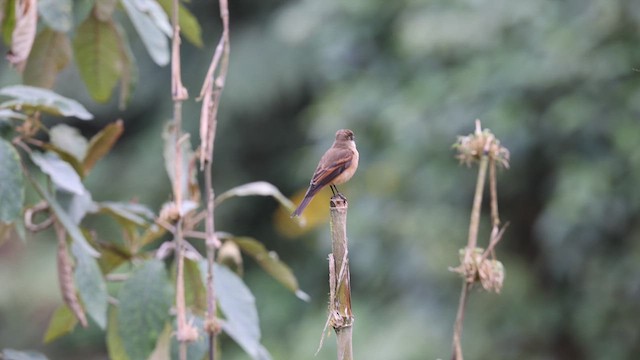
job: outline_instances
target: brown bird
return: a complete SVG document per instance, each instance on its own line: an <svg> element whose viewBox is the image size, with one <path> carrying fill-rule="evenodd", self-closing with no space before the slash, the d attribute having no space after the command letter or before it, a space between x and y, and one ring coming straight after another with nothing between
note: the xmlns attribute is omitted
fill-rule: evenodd
<svg viewBox="0 0 640 360"><path fill-rule="evenodd" d="M347 129L341 129L336 132L335 140L332 146L325 153L320 160L311 180L309 187L303 200L291 216L300 216L305 208L315 195L318 192L328 184L335 196L337 194L342 197L336 186L347 182L354 174L358 166L359 156L354 140L354 135L352 131Z"/></svg>

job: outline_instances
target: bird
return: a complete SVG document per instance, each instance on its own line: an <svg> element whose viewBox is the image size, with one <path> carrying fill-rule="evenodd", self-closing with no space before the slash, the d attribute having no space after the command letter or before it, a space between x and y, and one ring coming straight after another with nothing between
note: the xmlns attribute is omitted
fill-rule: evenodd
<svg viewBox="0 0 640 360"><path fill-rule="evenodd" d="M341 129L336 132L335 139L332 145L321 158L315 171L311 179L310 184L301 203L292 214L291 217L300 216L313 197L323 188L327 185L329 185L334 196L337 195L344 199L344 197L338 190L336 186L349 181L357 170L359 159L359 154L356 148L354 133L348 129Z"/></svg>

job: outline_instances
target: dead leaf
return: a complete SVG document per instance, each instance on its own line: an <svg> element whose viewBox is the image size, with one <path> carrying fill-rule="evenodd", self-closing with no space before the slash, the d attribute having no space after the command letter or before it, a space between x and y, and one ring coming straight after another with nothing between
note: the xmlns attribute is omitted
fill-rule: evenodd
<svg viewBox="0 0 640 360"><path fill-rule="evenodd" d="M37 0L17 0L15 19L15 27L12 34L12 39L11 48L7 55L8 60L19 72L23 71L30 53L36 36L37 24Z"/></svg>

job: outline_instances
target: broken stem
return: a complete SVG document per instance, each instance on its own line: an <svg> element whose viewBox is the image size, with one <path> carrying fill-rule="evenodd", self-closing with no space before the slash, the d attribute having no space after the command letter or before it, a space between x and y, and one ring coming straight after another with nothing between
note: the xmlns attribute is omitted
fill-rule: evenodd
<svg viewBox="0 0 640 360"><path fill-rule="evenodd" d="M330 302L329 315L331 319L331 324L336 334L338 360L353 360L352 341L352 332L354 319L351 306L350 274L348 260L348 242L346 232L346 221L348 206L347 201L338 196L334 196L331 200L330 205L330 220L332 243L332 256L336 266L329 270L334 273L330 278L333 283L329 287L335 289L333 297Z"/></svg>

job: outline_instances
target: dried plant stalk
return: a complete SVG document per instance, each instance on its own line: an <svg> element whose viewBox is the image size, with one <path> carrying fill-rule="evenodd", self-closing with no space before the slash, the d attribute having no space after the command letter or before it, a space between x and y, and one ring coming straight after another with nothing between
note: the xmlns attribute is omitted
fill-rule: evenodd
<svg viewBox="0 0 640 360"><path fill-rule="evenodd" d="M330 293L333 294L329 305L329 312L330 324L336 333L337 343L338 360L353 360L352 341L352 333L354 318L351 307L350 271L348 261L348 242L346 232L346 222L348 206L347 202L341 197L335 196L331 199L330 206L330 220L332 243L332 254L331 258L335 262L335 266L330 266Z"/></svg>
<svg viewBox="0 0 640 360"><path fill-rule="evenodd" d="M217 319L217 300L215 291L213 270L216 250L220 246L220 242L216 235L215 228L215 194L212 181L212 163L217 124L217 116L220 103L220 98L225 85L228 68L230 50L229 31L229 13L227 0L219 0L220 15L223 27L222 33L203 83L199 99L203 101L201 108L200 127L200 168L204 170L206 193L206 218L205 222L207 270L206 284L207 296L207 312L205 322L205 330L209 335L209 360L214 360L216 356L216 343L217 335L220 331L220 326Z"/></svg>
<svg viewBox="0 0 640 360"><path fill-rule="evenodd" d="M500 221L498 211L496 169L498 164L508 169L509 163L509 153L489 130L482 130L480 121L476 119L476 128L475 133L468 136L459 137L455 146L459 152L457 158L463 163L468 165L479 161L479 168L470 220L469 233L466 247L460 251L461 264L457 267L449 269L463 276L463 280L454 329L451 360L463 360L463 354L461 342L465 308L469 291L475 282L480 282L485 290L500 293L504 279L504 269L502 263L495 259L494 248L501 239L506 226L500 229ZM486 250L479 248L477 244L480 221L481 207L487 172L489 176L492 228L489 244ZM487 259L489 254L493 255L491 259Z"/></svg>
<svg viewBox="0 0 640 360"><path fill-rule="evenodd" d="M66 237L66 232L63 226L57 221L54 222L54 227L58 243L57 260L59 283L65 304L69 307L82 326L86 328L88 324L86 316L77 296L73 274L73 267L69 256Z"/></svg>

